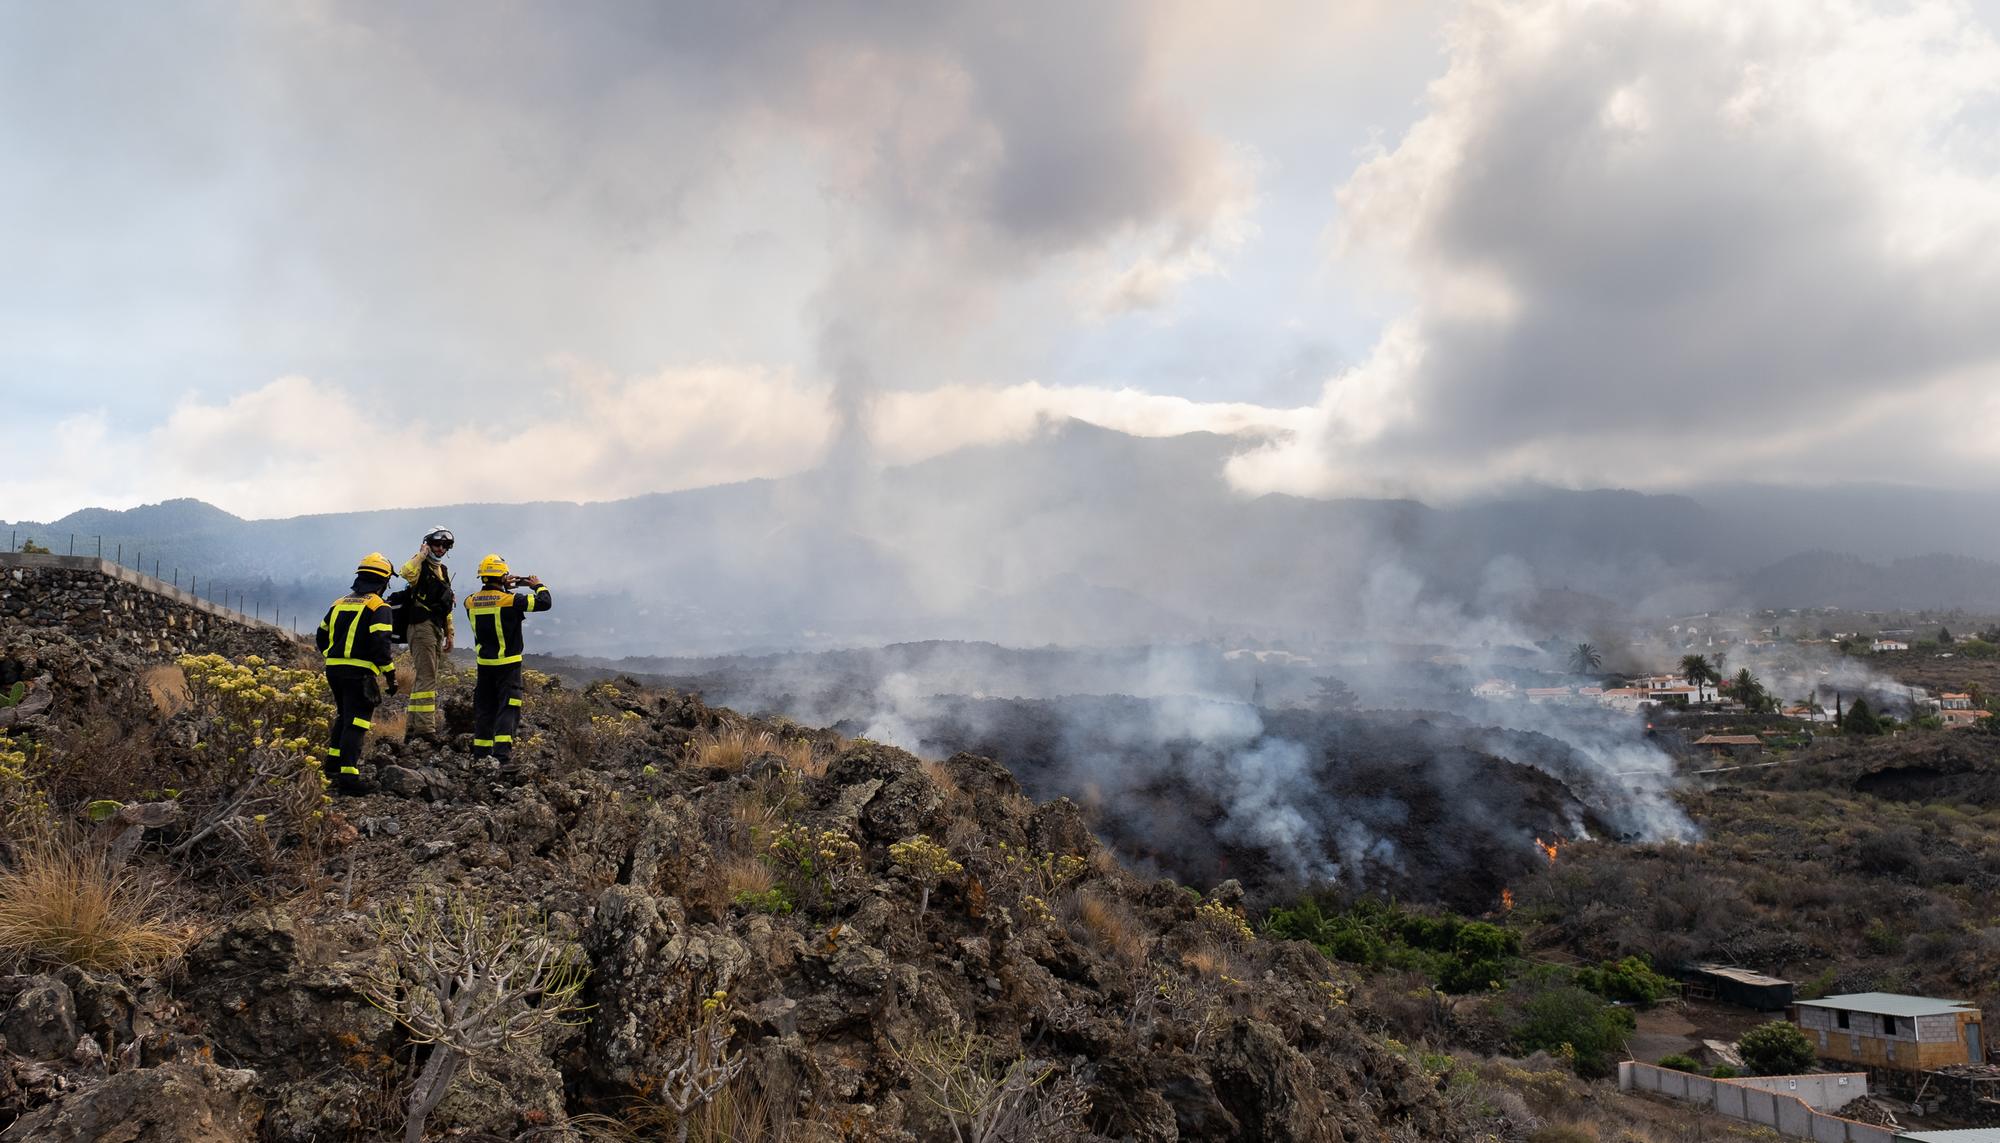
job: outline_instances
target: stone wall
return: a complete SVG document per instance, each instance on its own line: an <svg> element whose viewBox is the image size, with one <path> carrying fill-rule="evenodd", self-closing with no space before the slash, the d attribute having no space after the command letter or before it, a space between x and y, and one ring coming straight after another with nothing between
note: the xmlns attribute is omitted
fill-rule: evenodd
<svg viewBox="0 0 2000 1143"><path fill-rule="evenodd" d="M1724 1080L1681 1072L1635 1061L1623 1061L1618 1069L1621 1090L1647 1092L1704 1107L1720 1115L1772 1128L1782 1136L1825 1143L1894 1143L1900 1136L1893 1130L1825 1113L1868 1093L1866 1073L1833 1073L1786 1077L1746 1077Z"/></svg>
<svg viewBox="0 0 2000 1143"><path fill-rule="evenodd" d="M214 652L236 657L255 654L284 663L311 657L311 638L219 605L156 578L98 558L13 553L0 555L0 625L59 629L79 641L113 645L146 658L169 659L182 654Z"/></svg>

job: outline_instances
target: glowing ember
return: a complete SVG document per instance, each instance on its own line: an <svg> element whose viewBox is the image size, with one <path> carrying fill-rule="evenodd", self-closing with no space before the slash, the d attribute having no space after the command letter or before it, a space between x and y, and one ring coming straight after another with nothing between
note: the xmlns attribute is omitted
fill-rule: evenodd
<svg viewBox="0 0 2000 1143"><path fill-rule="evenodd" d="M1559 850L1562 844L1562 838L1557 838L1546 843L1538 836L1535 840L1536 846L1544 853L1551 868L1556 864Z"/></svg>
<svg viewBox="0 0 2000 1143"><path fill-rule="evenodd" d="M1510 889L1503 887L1500 894L1501 902L1501 907L1503 912L1511 912L1515 904L1513 895Z"/></svg>

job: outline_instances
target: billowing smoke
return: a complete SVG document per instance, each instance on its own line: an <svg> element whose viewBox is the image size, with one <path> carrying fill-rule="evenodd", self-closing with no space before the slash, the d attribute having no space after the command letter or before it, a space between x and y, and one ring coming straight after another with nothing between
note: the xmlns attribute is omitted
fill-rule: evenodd
<svg viewBox="0 0 2000 1143"><path fill-rule="evenodd" d="M1235 875L1267 890L1321 881L1415 893L1478 909L1490 908L1499 888L1541 859L1536 839L1594 837L1633 841L1691 840L1697 831L1673 800L1674 770L1670 755L1644 737L1643 719L1608 711L1480 702L1471 685L1492 670L1522 670L1547 658L1511 619L1477 617L1427 591L1420 575L1395 560L1377 562L1358 623L1378 636L1283 649L1232 646L1223 640L1117 649L1011 649L990 644L934 643L842 652L703 661L631 660L623 664L703 692L711 701L827 724L936 758L964 749L999 758L1040 798L1068 795L1086 806L1109 841L1162 872L1197 882Z"/></svg>

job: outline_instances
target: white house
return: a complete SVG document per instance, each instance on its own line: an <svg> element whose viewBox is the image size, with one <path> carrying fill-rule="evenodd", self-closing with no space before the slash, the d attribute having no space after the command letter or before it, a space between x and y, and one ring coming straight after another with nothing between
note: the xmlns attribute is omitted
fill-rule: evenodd
<svg viewBox="0 0 2000 1143"><path fill-rule="evenodd" d="M1907 642L1897 639L1882 637L1878 637L1871 642L1870 651L1877 653L1909 650L1910 646Z"/></svg>

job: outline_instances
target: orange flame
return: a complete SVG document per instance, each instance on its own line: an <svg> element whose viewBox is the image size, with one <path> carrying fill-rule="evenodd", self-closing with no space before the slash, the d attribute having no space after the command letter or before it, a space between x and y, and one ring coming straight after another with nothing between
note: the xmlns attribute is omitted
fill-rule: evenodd
<svg viewBox="0 0 2000 1143"><path fill-rule="evenodd" d="M1551 868L1555 867L1562 841L1559 837L1551 841L1545 842L1538 836L1535 840L1536 846L1543 852Z"/></svg>
<svg viewBox="0 0 2000 1143"><path fill-rule="evenodd" d="M1501 907L1504 912L1510 912L1514 907L1515 902L1514 897L1510 889L1503 887L1500 894L1501 900Z"/></svg>

